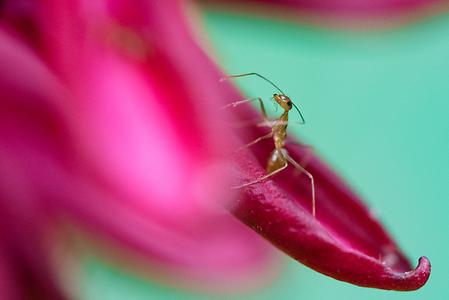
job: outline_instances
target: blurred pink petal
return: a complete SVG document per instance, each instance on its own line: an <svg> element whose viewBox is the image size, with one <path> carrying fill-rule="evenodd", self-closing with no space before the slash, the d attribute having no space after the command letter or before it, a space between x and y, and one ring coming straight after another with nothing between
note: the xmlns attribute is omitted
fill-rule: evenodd
<svg viewBox="0 0 449 300"><path fill-rule="evenodd" d="M397 15L414 12L427 9L437 5L443 5L445 1L439 0L368 0L364 1L354 0L337 0L333 1L325 0L229 0L225 1L219 0L201 0L209 3L218 2L222 2L228 4L253 4L259 6L263 4L287 8L290 10L295 10L299 12L305 12L330 15L331 16L348 16L369 17L376 16Z"/></svg>
<svg viewBox="0 0 449 300"><path fill-rule="evenodd" d="M15 40L0 32L0 88L2 92L0 98L0 179L0 239L2 243L0 247L0 275L2 299L65 299L59 285L50 252L50 247L46 243L48 213L44 203L35 201L38 196L34 180L30 176L28 166L35 159L39 160L41 153L47 154L47 144L54 135L59 135L57 125L51 117L52 105L45 99L52 96L51 90L56 90L53 79L41 64ZM45 172L41 172L41 176L46 177Z"/></svg>
<svg viewBox="0 0 449 300"><path fill-rule="evenodd" d="M5 86L2 100L5 117L3 130L7 136L3 140L5 158L23 178L14 188L20 191L25 184L30 186L31 195L24 208L41 210L43 206L55 216L61 214L90 231L103 236L102 240L116 241L127 248L142 255L168 275L176 275L186 281L201 283L202 288L226 289L228 285L242 285L257 278L260 273L273 263L272 249L264 241L218 206L223 199L222 190L208 184L214 174L213 165L221 163L220 151L230 146L220 121L213 117L217 110L212 104L219 94L182 70L182 65L164 48L158 49L152 45L143 45L154 52L142 60L121 40L140 26L121 24L106 11L90 11L95 17L86 12L86 20L77 18L84 7L58 1L45 7L46 24L61 24L46 31L45 25L38 34L42 38L38 43L43 46L39 54L53 71L49 71L40 61L23 46L2 34L3 44L13 49L4 53L1 86ZM183 51L204 58L185 29L177 34L187 43ZM162 37L156 29L142 23L141 28L148 30L148 38ZM159 14L150 7L131 8L132 13ZM171 18L181 13L175 6ZM220 139L210 133L221 133ZM59 74L56 80L51 73ZM139 42L148 43L143 37ZM81 37L77 31L85 31Z"/></svg>

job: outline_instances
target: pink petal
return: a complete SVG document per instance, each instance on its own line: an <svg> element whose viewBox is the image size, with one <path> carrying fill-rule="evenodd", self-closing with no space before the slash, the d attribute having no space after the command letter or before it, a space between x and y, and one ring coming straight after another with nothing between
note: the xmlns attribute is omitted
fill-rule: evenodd
<svg viewBox="0 0 449 300"><path fill-rule="evenodd" d="M309 13L320 14L332 17L355 17L359 18L364 17L374 17L397 16L408 14L412 14L441 6L446 2L439 0L433 0L429 1L423 0L373 0L369 1L347 0L327 1L329 0L232 0L230 1L225 1L227 5L232 4L251 4L255 7L260 7L264 5L274 7L285 8L291 11L295 11L299 13ZM219 2L225 2L218 0L201 0L210 3Z"/></svg>

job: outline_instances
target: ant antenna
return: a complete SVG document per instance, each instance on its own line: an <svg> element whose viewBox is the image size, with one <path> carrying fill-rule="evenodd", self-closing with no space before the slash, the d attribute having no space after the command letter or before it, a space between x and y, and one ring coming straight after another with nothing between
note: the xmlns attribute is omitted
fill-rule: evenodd
<svg viewBox="0 0 449 300"><path fill-rule="evenodd" d="M298 112L301 119L301 123L300 121L299 124L305 124L305 120L301 112L297 106L292 102L291 102L295 108L297 112Z"/></svg>
<svg viewBox="0 0 449 300"><path fill-rule="evenodd" d="M286 94L276 85L271 81L265 77L257 73L253 72L251 73L247 73L235 75L232 75L221 78L220 81L222 81L226 80L230 78L234 78L248 76L257 76L264 80L270 84L279 91L282 95L286 96ZM305 124L305 120L302 114L297 106L292 102L292 103L296 110L299 114L301 118L301 122L298 123L300 124Z"/></svg>
<svg viewBox="0 0 449 300"><path fill-rule="evenodd" d="M257 76L261 78L269 83L278 90L281 94L285 95L285 93L277 86L271 81L265 77L257 73L253 73L248 73L236 75L233 75L227 76L219 80L222 81L231 78L235 78L239 77L250 76L252 75Z"/></svg>

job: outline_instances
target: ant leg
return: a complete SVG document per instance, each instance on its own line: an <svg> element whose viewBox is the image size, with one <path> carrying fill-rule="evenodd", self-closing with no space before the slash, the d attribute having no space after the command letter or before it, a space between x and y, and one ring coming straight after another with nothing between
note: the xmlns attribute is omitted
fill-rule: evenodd
<svg viewBox="0 0 449 300"><path fill-rule="evenodd" d="M257 100L259 101L260 106L264 120L268 118L267 115L262 99L260 97L256 97L256 98L243 99L243 100L232 102L220 108L221 109L225 109L231 107L236 107L244 103L251 102Z"/></svg>
<svg viewBox="0 0 449 300"><path fill-rule="evenodd" d="M315 151L313 146L290 141L285 143L287 144L285 145L295 145L306 149L306 153L305 154L299 164L305 168L309 162L312 155ZM301 172L298 174L299 175Z"/></svg>
<svg viewBox="0 0 449 300"><path fill-rule="evenodd" d="M271 138L273 135L273 133L271 132L254 140L253 141L242 146L237 149L236 152L238 152L255 144L265 139Z"/></svg>
<svg viewBox="0 0 449 300"><path fill-rule="evenodd" d="M315 191L315 187L314 178L310 172L309 172L302 166L293 159L287 152L288 151L282 151L285 153L283 153L287 160L296 168L307 175L309 178L311 182L312 194L312 213L313 217L316 217L316 210Z"/></svg>
<svg viewBox="0 0 449 300"><path fill-rule="evenodd" d="M285 165L280 168L275 170L272 172L261 177L257 179L241 185L231 187L232 190L239 189L255 184L267 179L272 176L280 172L285 169L288 165L287 161L286 163L285 161Z"/></svg>
<svg viewBox="0 0 449 300"><path fill-rule="evenodd" d="M261 121L260 118L253 118L253 119L245 121L237 122L233 122L230 126L235 129L240 129L249 127L254 126L259 126L259 123L260 124L265 124L265 122L263 123L259 122ZM264 126L260 125L262 127Z"/></svg>
<svg viewBox="0 0 449 300"><path fill-rule="evenodd" d="M305 151L307 151L306 153L300 162L300 166L301 165L304 167L306 167L308 164L310 160L313 153L315 152L313 146L307 145L302 145L308 150Z"/></svg>
<svg viewBox="0 0 449 300"><path fill-rule="evenodd" d="M256 124L259 126L265 126L269 125L269 123L264 105L261 98L257 96L257 98L246 99L230 103L220 109L224 109L230 107L235 107L239 105L244 103L253 101L258 100L260 104L262 113L263 115L263 121ZM274 135L271 131L270 133L260 137L249 143L244 145L236 150L236 152L237 152L245 148L247 148L261 141L262 140L270 138ZM269 127L271 128L271 123Z"/></svg>
<svg viewBox="0 0 449 300"><path fill-rule="evenodd" d="M244 103L251 102L257 100L258 100L262 114L262 120L260 120L260 118L253 119L248 121L240 122L237 124L232 124L233 128L241 128L255 125L258 127L272 127L272 121L270 121L267 115L265 107L263 102L261 98L257 97L255 98L244 99L242 100L233 102L226 105L220 108L221 109L225 109L231 107L236 107Z"/></svg>

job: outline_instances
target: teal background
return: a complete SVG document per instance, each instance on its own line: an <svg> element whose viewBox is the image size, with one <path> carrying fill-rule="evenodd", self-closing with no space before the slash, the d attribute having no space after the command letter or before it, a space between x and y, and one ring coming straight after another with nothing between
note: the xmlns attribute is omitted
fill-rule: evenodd
<svg viewBox="0 0 449 300"><path fill-rule="evenodd" d="M307 121L306 125L289 127L290 133L300 136L337 170L379 215L384 223L414 263L422 254L429 257L433 267L431 278L425 287L415 292L402 293L362 288L337 281L317 273L286 257L286 265L279 278L263 289L248 295L217 297L178 290L153 283L111 266L100 259L92 257L85 262L83 279L81 283L83 299L119 300L124 299L306 299L449 299L449 85L449 15L442 15L400 28L377 31L358 31L323 29L309 25L253 16L238 15L228 12L206 11L204 17L211 44L223 68L230 74L258 72L273 80L300 106ZM237 81L248 95L269 98L273 91L262 80L248 78ZM267 100L267 107L273 107Z"/></svg>

